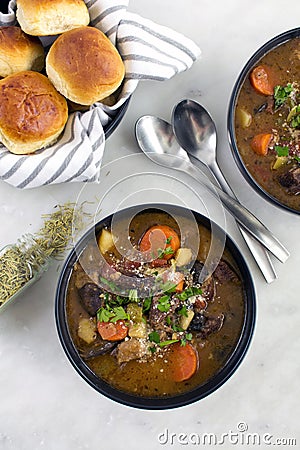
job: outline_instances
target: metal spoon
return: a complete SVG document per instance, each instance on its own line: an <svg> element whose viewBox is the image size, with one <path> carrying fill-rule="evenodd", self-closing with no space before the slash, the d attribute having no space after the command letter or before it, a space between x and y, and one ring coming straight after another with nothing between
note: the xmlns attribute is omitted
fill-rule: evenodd
<svg viewBox="0 0 300 450"><path fill-rule="evenodd" d="M173 131L179 143L186 151L200 162L210 169L216 181L224 191L236 199L236 197L223 175L218 165L216 157L217 141L217 136L215 124L213 120L205 108L198 103L192 100L186 99L178 103L173 110L172 117ZM277 276L268 252L262 245L258 242L245 230L237 223L243 237L266 280L269 283L275 280Z"/></svg>
<svg viewBox="0 0 300 450"><path fill-rule="evenodd" d="M285 248L269 230L249 211L236 200L231 197L215 185L205 181L200 170L192 164L186 152L179 145L172 130L172 126L163 120L152 116L143 116L137 121L135 131L138 144L145 154L154 162L165 167L176 169L190 175L212 192L215 196L221 200L223 204L236 219L241 224L272 253L283 263L287 260L289 253Z"/></svg>

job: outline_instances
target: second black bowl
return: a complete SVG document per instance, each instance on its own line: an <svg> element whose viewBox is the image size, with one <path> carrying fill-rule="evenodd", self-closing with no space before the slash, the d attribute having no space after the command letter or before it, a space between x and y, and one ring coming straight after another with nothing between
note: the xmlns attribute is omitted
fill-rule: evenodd
<svg viewBox="0 0 300 450"><path fill-rule="evenodd" d="M240 93L243 86L253 68L259 64L261 60L265 55L269 54L283 44L293 39L300 39L300 28L295 28L274 37L263 45L252 55L243 68L237 79L232 91L229 103L228 111L227 124L230 145L236 163L245 179L260 195L271 203L293 213L300 214L300 195L297 196L297 206L290 205L288 197L286 194L282 194L282 199L271 193L264 187L260 184L258 179L253 176L253 168L251 173L241 155L239 147L237 143L235 123L236 113L236 108ZM265 102L267 97L261 96L261 103Z"/></svg>

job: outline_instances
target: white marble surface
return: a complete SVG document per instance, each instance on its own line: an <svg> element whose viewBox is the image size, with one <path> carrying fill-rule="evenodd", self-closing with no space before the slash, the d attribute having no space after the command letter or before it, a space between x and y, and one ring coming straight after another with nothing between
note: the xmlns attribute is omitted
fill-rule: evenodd
<svg viewBox="0 0 300 450"><path fill-rule="evenodd" d="M168 0L130 0L130 10L178 30L196 41L202 49L202 58L188 71L165 83L151 82L140 83L124 120L106 145L105 162L114 161L125 155L134 155L111 164L102 185L79 185L57 186L25 191L19 191L2 182L0 188L0 247L15 240L24 232L34 230L41 214L50 210L56 203L74 199L98 199L106 194L101 206L101 215L109 213L112 207L125 198L125 204L145 200L157 200L162 194L156 188L162 186L151 173L157 169L139 155L133 131L136 119L143 114L155 114L169 120L173 105L182 98L191 97L201 102L209 109L217 124L219 139L218 157L221 167L242 202L260 218L291 251L291 256L285 265L273 260L279 277L271 286L265 283L232 221L228 218L228 230L241 249L252 270L257 292L258 313L255 333L249 352L237 372L221 389L198 403L176 410L162 412L135 410L115 403L98 394L83 381L70 365L58 340L54 318L54 295L60 264L55 264L23 297L0 316L0 448L18 450L120 449L126 447L132 449L147 449L194 447L195 434L214 433L221 440L221 433L238 433L238 444L235 436L222 445L201 445L202 448L268 448L275 445L277 438L296 439L298 444L287 448L298 448L300 444L299 423L299 359L300 349L298 328L300 321L299 296L300 287L299 272L300 261L299 218L270 205L251 190L244 181L232 158L227 140L226 115L230 93L238 73L252 53L267 40L280 33L299 25L300 6L297 0L284 3L271 0L257 0L247 3L236 0L187 0L183 2ZM159 181L167 192L165 201L174 201L174 194L181 196L186 203L197 210L202 208L195 193L183 185L189 181L166 170L167 179L160 176ZM111 189L115 177L124 177L141 170L147 171L147 177L129 178ZM242 437L248 433L256 433L261 440L261 445L243 445ZM177 435L165 444L165 436L158 436L166 430ZM178 443L179 433L186 433L188 437L180 437L188 445ZM130 195L134 189L147 189L136 196ZM240 423L247 423L248 431L243 433Z"/></svg>

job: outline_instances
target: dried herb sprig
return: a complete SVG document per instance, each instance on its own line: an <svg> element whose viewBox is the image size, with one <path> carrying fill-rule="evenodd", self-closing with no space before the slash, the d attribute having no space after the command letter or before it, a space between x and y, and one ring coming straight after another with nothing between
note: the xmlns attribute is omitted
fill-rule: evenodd
<svg viewBox="0 0 300 450"><path fill-rule="evenodd" d="M84 227L86 219L89 215L83 211L83 206L75 208L76 205L72 203L67 203L63 205L57 205L54 212L43 216L44 222L40 230L35 234L28 234L21 237L16 244L7 247L0 256L0 306L17 292L29 281L37 274L47 268L50 257L57 258L61 257L69 244L72 237Z"/></svg>
<svg viewBox="0 0 300 450"><path fill-rule="evenodd" d="M71 239L76 233L82 229L85 223L85 218L89 215L83 211L83 207L82 204L79 208L75 209L75 205L71 203L56 206L57 210L50 214L42 215L44 222L43 226L36 235L36 239L42 250L45 251L50 252L51 256L58 258L63 254Z"/></svg>

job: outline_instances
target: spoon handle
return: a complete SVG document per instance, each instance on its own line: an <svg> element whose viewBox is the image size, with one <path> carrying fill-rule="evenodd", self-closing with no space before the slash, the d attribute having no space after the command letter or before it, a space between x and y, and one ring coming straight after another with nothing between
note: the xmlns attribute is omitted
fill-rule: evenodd
<svg viewBox="0 0 300 450"><path fill-rule="evenodd" d="M289 256L289 252L287 250L269 230L247 209L236 200L226 193L220 188L203 180L201 171L191 163L185 163L185 172L186 172L200 183L210 190L215 196L221 200L223 204L227 209L240 224L255 238L270 251L273 255L277 257L280 262L285 262Z"/></svg>
<svg viewBox="0 0 300 450"><path fill-rule="evenodd" d="M266 248L259 243L248 231L243 228L241 224L237 223L237 225L251 253L262 273L267 283L273 282L277 277L274 267L269 254ZM226 193L237 199L237 198L231 188L227 182L220 169L217 161L214 161L208 166L211 171L216 181Z"/></svg>
<svg viewBox="0 0 300 450"><path fill-rule="evenodd" d="M271 283L278 278L268 252L266 248L259 243L248 231L244 229L241 225L237 224L240 231L252 255L263 275L267 283Z"/></svg>

